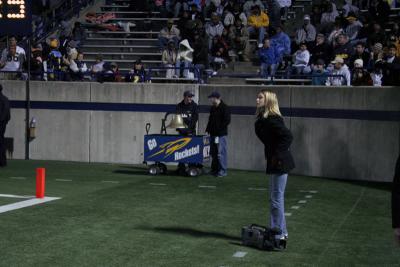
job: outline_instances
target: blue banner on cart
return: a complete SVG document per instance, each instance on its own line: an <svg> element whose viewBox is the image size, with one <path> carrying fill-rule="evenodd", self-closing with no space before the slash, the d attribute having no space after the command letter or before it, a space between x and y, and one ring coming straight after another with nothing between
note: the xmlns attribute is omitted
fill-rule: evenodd
<svg viewBox="0 0 400 267"><path fill-rule="evenodd" d="M209 159L210 153L210 141L208 136L197 136L151 135L145 135L144 140L144 160L150 162L169 162L196 163L200 164Z"/></svg>

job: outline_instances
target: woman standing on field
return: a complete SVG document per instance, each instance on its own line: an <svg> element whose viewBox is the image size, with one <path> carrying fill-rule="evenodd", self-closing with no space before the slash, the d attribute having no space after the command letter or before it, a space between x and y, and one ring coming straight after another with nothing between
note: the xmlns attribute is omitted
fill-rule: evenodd
<svg viewBox="0 0 400 267"><path fill-rule="evenodd" d="M275 93L264 90L258 94L256 102L257 104L257 120L255 124L255 131L257 136L265 146L264 151L267 164L266 173L271 176L269 182L270 206L270 228L279 228L283 233L274 238L281 240L279 243L286 247L286 241L288 237L284 212L284 195L288 174L295 166L293 158L290 151L290 147L293 137L290 131L285 125L281 114L279 108L277 97Z"/></svg>

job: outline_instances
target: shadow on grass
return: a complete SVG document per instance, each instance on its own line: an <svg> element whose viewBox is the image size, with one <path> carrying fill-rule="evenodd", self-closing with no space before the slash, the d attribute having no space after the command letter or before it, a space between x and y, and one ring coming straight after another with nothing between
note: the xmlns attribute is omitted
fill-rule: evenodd
<svg viewBox="0 0 400 267"><path fill-rule="evenodd" d="M151 231L155 232L168 233L180 235L184 235L199 238L215 238L228 240L237 241L241 241L240 237L230 235L222 233L216 232L211 232L203 231L191 228L173 227L156 227L152 228L148 227L139 227L138 229ZM239 242L236 243L240 244Z"/></svg>

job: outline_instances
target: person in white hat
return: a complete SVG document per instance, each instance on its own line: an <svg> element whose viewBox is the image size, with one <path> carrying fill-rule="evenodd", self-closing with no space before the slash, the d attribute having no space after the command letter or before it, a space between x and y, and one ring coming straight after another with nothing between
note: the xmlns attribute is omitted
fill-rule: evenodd
<svg viewBox="0 0 400 267"><path fill-rule="evenodd" d="M361 59L356 59L354 63L354 67L352 71L352 78L351 85L356 86L372 86L373 84L373 82L371 76L363 67L363 60Z"/></svg>
<svg viewBox="0 0 400 267"><path fill-rule="evenodd" d="M299 45L304 42L309 43L314 42L316 37L316 31L315 27L311 24L309 15L305 15L304 18L304 22L303 26L296 31L295 40L296 44Z"/></svg>
<svg viewBox="0 0 400 267"><path fill-rule="evenodd" d="M337 56L334 61L330 63L334 64L334 68L331 74L331 76L327 78L326 85L329 86L350 86L351 82L351 77L350 72L347 66L344 62L343 58Z"/></svg>

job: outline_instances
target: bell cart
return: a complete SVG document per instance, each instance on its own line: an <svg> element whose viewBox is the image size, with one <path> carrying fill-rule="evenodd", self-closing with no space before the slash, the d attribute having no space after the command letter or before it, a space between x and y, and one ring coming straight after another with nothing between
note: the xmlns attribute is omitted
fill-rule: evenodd
<svg viewBox="0 0 400 267"><path fill-rule="evenodd" d="M183 163L188 165L186 172L188 176L195 177L202 173L202 164L208 161L210 157L210 140L209 136L201 135L170 135L166 133L165 121L169 114L168 112L162 122L161 134L149 134L150 124L146 124L146 134L144 137L144 164L149 166L148 171L150 175L166 174L167 170L167 165L164 163ZM175 115L168 128L186 128L183 124L179 125L176 121L181 121L180 115Z"/></svg>

